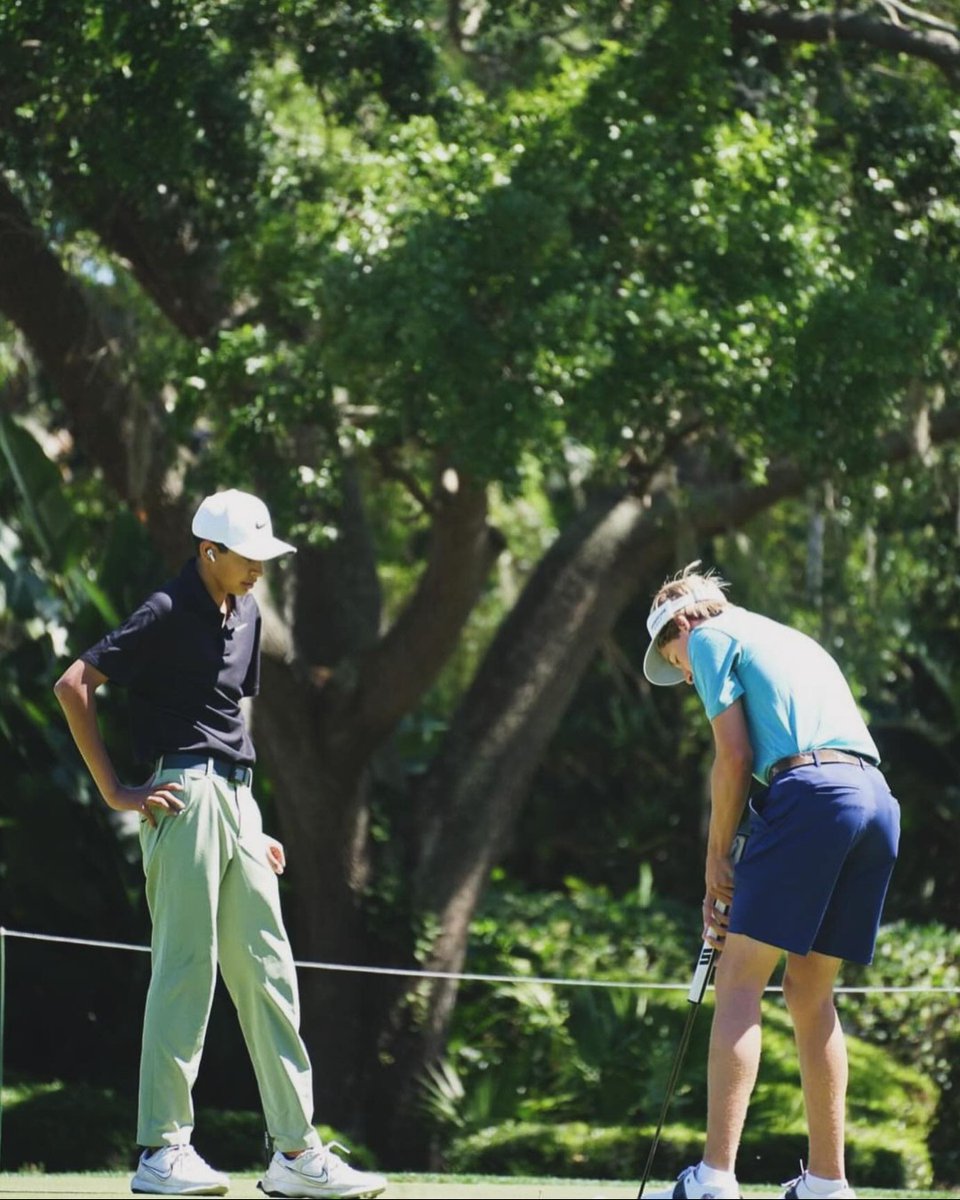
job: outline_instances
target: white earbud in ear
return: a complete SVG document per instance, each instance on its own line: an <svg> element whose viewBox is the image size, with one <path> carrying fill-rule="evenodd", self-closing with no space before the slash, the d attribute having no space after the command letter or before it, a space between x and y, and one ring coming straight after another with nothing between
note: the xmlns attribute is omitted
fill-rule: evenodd
<svg viewBox="0 0 960 1200"><path fill-rule="evenodd" d="M214 552L212 548L208 548L206 551L206 557L210 562L214 562L216 557Z"/></svg>

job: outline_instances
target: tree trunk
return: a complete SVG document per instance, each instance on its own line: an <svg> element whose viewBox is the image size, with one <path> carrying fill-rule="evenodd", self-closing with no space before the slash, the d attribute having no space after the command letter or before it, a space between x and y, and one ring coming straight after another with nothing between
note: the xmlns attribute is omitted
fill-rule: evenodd
<svg viewBox="0 0 960 1200"><path fill-rule="evenodd" d="M638 586L637 565L648 579L662 572L669 557L670 533L653 522L644 500L629 496L587 513L554 543L498 634L423 784L419 798L423 828L414 884L415 911L420 919L433 918L438 930L423 966L432 971L457 972L463 968L470 923L497 857L514 824L533 773L595 649ZM418 1084L426 1067L441 1056L458 989L454 980L435 980L421 986L427 1012L421 1023L408 1008L403 986L398 986L389 1057L395 1064L382 1091L379 1126L386 1131L385 1154L401 1165L423 1160L426 1148L416 1115Z"/></svg>
<svg viewBox="0 0 960 1200"><path fill-rule="evenodd" d="M265 657L262 666L262 697L256 704L255 735L259 754L268 767L279 825L278 835L285 846L294 890L288 915L296 956L302 960L362 964L367 958L362 902L369 871L367 798L363 768L353 761L345 761L328 740L319 738L321 699L315 686L299 678L294 666ZM316 1118L363 1138L362 1082L370 1067L365 1053L364 978L354 973L305 970L301 971L302 1029L314 1066Z"/></svg>
<svg viewBox="0 0 960 1200"><path fill-rule="evenodd" d="M944 23L921 31L910 28L904 20L883 20L878 14L824 5L823 9L798 12L772 3L749 10L735 8L732 13L733 29L763 32L779 40L821 43L846 40L855 44L872 46L895 55L904 54L929 61L939 67L952 87L960 86L960 41L955 28Z"/></svg>
<svg viewBox="0 0 960 1200"><path fill-rule="evenodd" d="M454 492L440 490L434 508L429 550L419 584L389 631L381 635L375 565L356 474L346 463L339 537L330 547L310 549L296 556L295 628L282 631L268 604L263 605L271 631L264 648L261 695L255 704L255 744L270 768L280 828L295 885L292 928L299 957L314 961L367 965L388 952L397 961L414 963L410 926L405 926L401 942L382 950L367 921L374 865L371 859L369 790L371 763L402 716L412 709L452 652L503 542L486 522L486 492L462 481ZM365 1097L377 1074L378 1030L390 997L379 984L352 972L302 971L303 1031L314 1060L317 1118L367 1139ZM409 821L397 820L395 835L410 834Z"/></svg>
<svg viewBox="0 0 960 1200"><path fill-rule="evenodd" d="M158 397L145 395L121 362L116 344L108 337L79 284L62 267L16 195L0 177L0 310L22 331L45 368L71 418L78 446L99 466L112 489L147 520L166 560L174 564L189 548L189 526L176 490L167 476L176 456L165 431L165 414Z"/></svg>

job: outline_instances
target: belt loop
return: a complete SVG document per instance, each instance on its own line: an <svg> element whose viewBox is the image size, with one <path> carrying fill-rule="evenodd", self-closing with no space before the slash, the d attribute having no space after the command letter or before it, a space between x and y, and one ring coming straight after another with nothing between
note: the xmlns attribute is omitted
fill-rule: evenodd
<svg viewBox="0 0 960 1200"><path fill-rule="evenodd" d="M205 769L205 774L209 776L215 773L215 759L211 756L207 758Z"/></svg>
<svg viewBox="0 0 960 1200"><path fill-rule="evenodd" d="M815 766L820 767L820 760L818 755L818 751L815 749L811 751Z"/></svg>
<svg viewBox="0 0 960 1200"><path fill-rule="evenodd" d="M859 765L861 770L865 770L865 765L863 757L857 754L857 761Z"/></svg>

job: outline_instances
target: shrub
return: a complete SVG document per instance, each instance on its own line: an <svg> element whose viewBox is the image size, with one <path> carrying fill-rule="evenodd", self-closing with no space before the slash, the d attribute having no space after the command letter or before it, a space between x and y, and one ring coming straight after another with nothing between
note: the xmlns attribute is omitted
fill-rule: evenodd
<svg viewBox="0 0 960 1200"><path fill-rule="evenodd" d="M642 871L636 890L616 901L607 889L569 880L567 893L522 893L495 886L472 930L470 970L514 976L505 984L467 983L461 988L444 1068L425 1083L425 1104L440 1127L478 1128L499 1120L574 1119L585 1115L602 1123L616 1122L639 1105L645 1075L660 1076L663 1036L652 993L628 988L563 987L524 981L524 976L557 976L614 981L619 979L672 980L689 970L696 913L682 906L652 900L649 871ZM644 1067L650 1056L655 1060L651 1072Z"/></svg>
<svg viewBox="0 0 960 1200"><path fill-rule="evenodd" d="M436 1144L447 1147L450 1167L526 1171L528 1158L537 1172L552 1169L553 1158L567 1170L577 1129L584 1136L585 1174L636 1174L639 1132L656 1121L688 1006L683 993L617 988L566 987L522 981L523 974L605 980L630 977L657 982L687 978L696 944L696 912L654 900L642 876L636 891L618 901L605 889L568 881L568 895L516 894L497 887L477 927L470 969L519 977L506 985L465 985L449 1046L449 1058L425 1085L425 1103L436 1124ZM937 1134L938 1089L923 1057L895 1057L887 1039L873 1036L882 1026L845 1022L865 1038L850 1037L849 1156L859 1182L881 1186L929 1186L933 1176L927 1142ZM764 1001L764 1054L740 1162L744 1180L784 1178L807 1153L804 1113L792 1029L781 997ZM670 1114L672 1132L658 1169L679 1168L701 1149L705 1117L707 1048L712 1005L709 998L694 1028L686 1062ZM859 1010L883 1013L872 997L859 1003ZM542 1154L534 1148L538 1129L546 1142Z"/></svg>
<svg viewBox="0 0 960 1200"><path fill-rule="evenodd" d="M138 1153L135 1146L136 1100L107 1088L57 1082L23 1083L3 1088L3 1168L11 1172L33 1167L47 1172L124 1170L133 1168ZM267 1158L263 1117L254 1111L199 1109L196 1115L197 1149L220 1169L231 1171L260 1170ZM370 1152L325 1125L316 1127L323 1141L343 1140L351 1147L351 1164L363 1167L374 1165Z"/></svg>
<svg viewBox="0 0 960 1200"><path fill-rule="evenodd" d="M451 1169L513 1173L573 1173L586 1177L631 1178L652 1135L688 1006L684 996L662 996L646 1005L641 1025L646 1032L642 1055L637 1042L624 1056L616 1076L633 1086L616 1122L592 1115L609 1109L602 1071L590 1087L581 1088L580 1120L565 1119L558 1110L576 1107L570 1094L538 1120L536 1097L525 1096L514 1106L529 1115L523 1118L498 1115L483 1129L475 1125L485 1106L470 1110L468 1088L463 1088L466 1117L448 1147L445 1164ZM888 1052L851 1036L848 1043L852 1084L849 1101L848 1151L851 1171L863 1185L882 1187L925 1187L933 1180L927 1143L939 1094L935 1085L914 1069L896 1062ZM764 1007L764 1054L737 1169L745 1182L783 1178L807 1152L804 1111L791 1027L781 1000L766 1000ZM678 1170L701 1151L705 1118L707 1048L711 1003L695 1027L658 1161L659 1174Z"/></svg>
<svg viewBox="0 0 960 1200"><path fill-rule="evenodd" d="M955 1134L960 1127L960 1006L955 993L911 993L838 996L838 1005L845 1029L889 1051L898 1061L914 1066L936 1083L941 1093L932 1123L929 1141L935 1179L949 1184L960 1177L960 1152ZM869 967L846 965L842 982L848 985L960 987L960 932L938 924L918 926L900 922L882 929L874 963Z"/></svg>
<svg viewBox="0 0 960 1200"><path fill-rule="evenodd" d="M88 1084L68 1085L56 1081L3 1087L3 1168L14 1172L29 1167L44 1171L69 1170L76 1171L121 1170L129 1167L132 1157L132 1131L135 1125L135 1106L112 1090L98 1088Z"/></svg>
<svg viewBox="0 0 960 1200"><path fill-rule="evenodd" d="M509 1122L455 1138L447 1154L447 1169L467 1173L629 1180L638 1177L654 1132L654 1126L596 1126L583 1121L558 1123ZM930 1160L922 1140L904 1135L891 1139L888 1131L855 1125L848 1133L849 1172L860 1184L882 1188L928 1187ZM806 1140L802 1129L761 1130L752 1125L745 1131L737 1172L744 1183L767 1183L792 1173L799 1159L806 1156ZM703 1129L673 1122L665 1126L656 1158L656 1178L671 1178L702 1154Z"/></svg>

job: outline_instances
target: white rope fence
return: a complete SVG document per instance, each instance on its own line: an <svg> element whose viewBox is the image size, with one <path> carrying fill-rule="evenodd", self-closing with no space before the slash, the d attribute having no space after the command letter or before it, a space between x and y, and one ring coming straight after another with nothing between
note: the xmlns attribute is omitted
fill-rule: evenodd
<svg viewBox="0 0 960 1200"><path fill-rule="evenodd" d="M404 977L415 979L437 979L504 984L538 984L565 987L584 987L672 991L688 991L690 982L670 983L630 980L603 980L541 976L488 974L484 973L431 971L415 969L295 960L295 965L302 969ZM10 929L0 926L0 940L8 938L145 953L150 953L150 947L128 943L45 934ZM905 986L839 986L834 989L835 993L856 994L935 994L960 995L960 986L940 986L918 984ZM769 993L782 993L782 987L772 985L764 990Z"/></svg>

